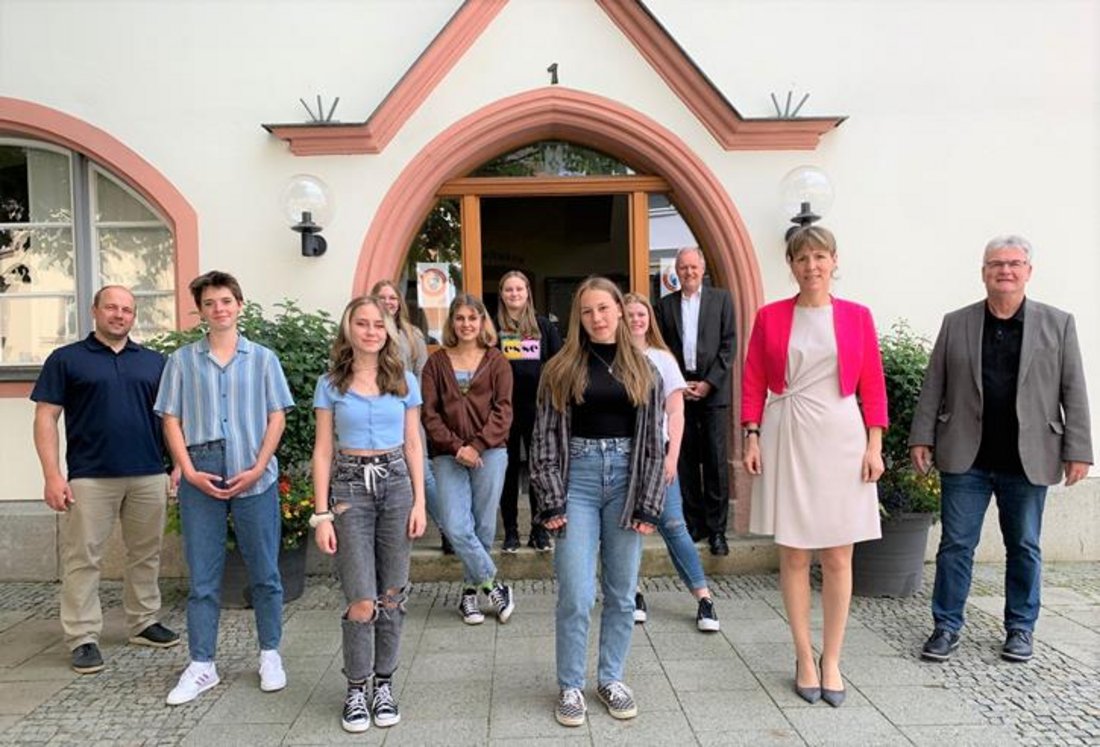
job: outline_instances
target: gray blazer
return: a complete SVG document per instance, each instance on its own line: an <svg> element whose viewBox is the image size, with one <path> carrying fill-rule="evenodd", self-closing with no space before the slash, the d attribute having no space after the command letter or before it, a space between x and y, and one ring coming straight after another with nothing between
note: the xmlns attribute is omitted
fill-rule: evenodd
<svg viewBox="0 0 1100 747"><path fill-rule="evenodd" d="M1061 481L1063 461L1092 463L1090 416L1085 380L1073 315L1053 307L1026 298L1015 411L1019 422L1019 454L1027 479L1034 485L1053 485ZM934 346L909 434L909 446L933 446L935 464L942 472L961 473L971 469L978 452L982 433L982 336L986 301L982 300L946 315Z"/></svg>

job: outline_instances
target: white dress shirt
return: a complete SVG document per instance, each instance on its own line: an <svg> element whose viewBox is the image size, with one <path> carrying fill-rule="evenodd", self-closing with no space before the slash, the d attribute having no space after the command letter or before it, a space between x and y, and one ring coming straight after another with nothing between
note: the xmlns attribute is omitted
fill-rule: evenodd
<svg viewBox="0 0 1100 747"><path fill-rule="evenodd" d="M684 364L686 372L697 372L697 362L696 358L699 320L701 303L702 286L699 291L690 297L681 291L682 331L682 348Z"/></svg>

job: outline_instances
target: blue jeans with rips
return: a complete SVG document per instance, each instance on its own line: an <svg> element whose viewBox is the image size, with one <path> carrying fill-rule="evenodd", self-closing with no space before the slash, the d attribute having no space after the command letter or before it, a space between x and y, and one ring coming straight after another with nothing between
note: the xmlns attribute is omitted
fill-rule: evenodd
<svg viewBox="0 0 1100 747"><path fill-rule="evenodd" d="M411 541L408 535L408 522L413 503L412 484L401 448L374 457L337 454L330 483L330 503L337 540L335 566L347 604L365 600L376 603L374 618L366 621L350 620L345 613L342 620L344 671L348 680L361 682L374 675L391 676L398 666L400 642L404 621L410 563Z"/></svg>
<svg viewBox="0 0 1100 747"><path fill-rule="evenodd" d="M591 611L595 603L597 560L603 597L599 638L598 684L622 681L633 630L634 597L641 557L641 534L620 526L629 481L631 438L595 439L571 438L565 527L555 543L554 563L558 584L556 612L556 655L558 684L562 688L585 688L587 645Z"/></svg>
<svg viewBox="0 0 1100 747"><path fill-rule="evenodd" d="M248 572L259 643L262 650L278 650L282 632L283 590L278 565L281 536L281 522L277 482L261 493L224 500L212 498L185 480L180 481L179 496L184 549L190 573L190 587L187 605L187 621L190 656L194 662L211 662L215 659L221 602L221 587L226 557L227 519L232 515L235 538ZM225 441L216 441L189 447L188 451L196 471L226 476Z"/></svg>
<svg viewBox="0 0 1100 747"><path fill-rule="evenodd" d="M496 530L496 519L507 462L507 452L504 447L485 450L481 455L482 467L469 468L459 464L453 456L441 455L431 459L437 485L434 514L464 567L464 581L468 586L475 587L495 579L497 570L490 553Z"/></svg>
<svg viewBox="0 0 1100 747"><path fill-rule="evenodd" d="M974 551L978 543L985 515L992 495L996 496L1001 531L1006 553L1004 625L1006 629L1033 631L1040 611L1041 561L1040 534L1047 487L1032 485L1024 475L973 468L964 473L941 473L942 497L942 535L937 555L932 607L935 626L956 632L963 627L965 605L970 589Z"/></svg>
<svg viewBox="0 0 1100 747"><path fill-rule="evenodd" d="M688 531L684 517L680 484L678 477L667 487L665 504L661 515L658 530L663 539L677 573L689 590L693 591L707 587L707 582L696 546Z"/></svg>

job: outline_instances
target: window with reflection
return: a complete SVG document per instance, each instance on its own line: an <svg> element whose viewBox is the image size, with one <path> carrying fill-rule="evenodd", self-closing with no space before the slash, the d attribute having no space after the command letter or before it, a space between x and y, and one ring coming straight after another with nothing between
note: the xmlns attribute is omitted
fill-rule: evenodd
<svg viewBox="0 0 1100 747"><path fill-rule="evenodd" d="M410 246L399 283L403 284L411 320L421 328L430 344L438 344L442 338L441 331L452 299L462 288L461 208L458 200L449 198L439 200L429 213Z"/></svg>
<svg viewBox="0 0 1100 747"><path fill-rule="evenodd" d="M472 177L535 176L620 176L636 174L628 165L605 153L566 141L538 141L496 157L478 168L468 175Z"/></svg>
<svg viewBox="0 0 1100 747"><path fill-rule="evenodd" d="M675 258L678 251L683 248L701 248L698 240L667 194L653 193L648 196L649 222L649 288L651 301L655 303L662 297L679 290L679 281L675 271ZM712 285L709 271L703 278L704 285ZM704 247L703 252L705 258L706 252Z"/></svg>
<svg viewBox="0 0 1100 747"><path fill-rule="evenodd" d="M90 300L96 289L107 284L122 284L133 289L139 306L133 336L140 341L175 327L174 288L174 240L169 226L148 204L120 180L80 154L35 141L0 139L0 376L16 367L39 365L54 348L74 341L91 331Z"/></svg>

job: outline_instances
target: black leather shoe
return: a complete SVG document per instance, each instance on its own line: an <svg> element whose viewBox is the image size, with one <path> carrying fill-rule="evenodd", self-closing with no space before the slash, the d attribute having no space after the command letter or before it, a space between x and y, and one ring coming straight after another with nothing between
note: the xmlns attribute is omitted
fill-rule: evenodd
<svg viewBox="0 0 1100 747"><path fill-rule="evenodd" d="M1008 631L1005 643L1002 649L1002 658L1009 661L1018 662L1027 662L1033 657L1033 648L1032 633L1026 630L1015 629Z"/></svg>
<svg viewBox="0 0 1100 747"><path fill-rule="evenodd" d="M960 642L960 634L941 628L936 628L932 634L922 647L921 658L926 660L937 661L946 661L958 647Z"/></svg>
<svg viewBox="0 0 1100 747"><path fill-rule="evenodd" d="M129 643L157 648L169 648L178 645L180 641L180 635L157 622L150 625L137 634L129 638Z"/></svg>
<svg viewBox="0 0 1100 747"><path fill-rule="evenodd" d="M715 534L710 537L708 542L710 553L716 556L729 556L729 548L725 536L720 534Z"/></svg>
<svg viewBox="0 0 1100 747"><path fill-rule="evenodd" d="M71 666L74 671L81 674L90 674L98 672L104 669L104 662L97 644L93 643L86 643L79 646L72 651Z"/></svg>
<svg viewBox="0 0 1100 747"><path fill-rule="evenodd" d="M518 531L514 529L506 530L502 546L502 552L512 554L518 553L520 542Z"/></svg>

